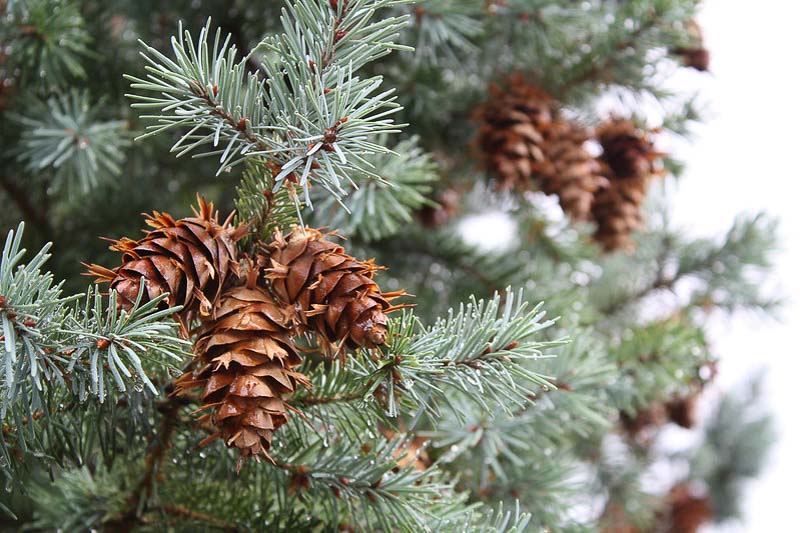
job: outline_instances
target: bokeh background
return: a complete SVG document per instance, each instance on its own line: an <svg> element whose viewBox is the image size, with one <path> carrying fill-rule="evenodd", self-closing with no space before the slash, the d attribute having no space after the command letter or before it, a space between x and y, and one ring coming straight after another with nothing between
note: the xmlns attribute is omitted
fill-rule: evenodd
<svg viewBox="0 0 800 533"><path fill-rule="evenodd" d="M792 531L786 518L796 501L796 492L791 490L800 472L800 425L797 378L800 366L796 337L800 326L800 210L797 203L800 175L796 163L799 136L794 126L800 122L800 66L792 61L793 54L800 53L800 33L796 25L800 17L800 2L781 0L704 0L698 20L712 59L710 74L688 69L676 69L670 83L672 89L699 93L705 119L694 125L690 141L678 141L668 149L687 165L681 180L667 183L674 223L693 236L723 235L737 214L764 212L779 219L779 250L775 259L776 270L764 292L782 298L785 304L774 317L746 312L712 314L709 330L714 352L721 357L718 376L712 387L715 391L740 390L755 377L762 376L761 401L773 417L779 434L764 471L755 481L746 482L743 521L704 527L707 532L739 532ZM500 215L467 220L461 227L462 234L477 244L498 246L497 235L508 234L511 222ZM689 448L698 436L677 428L666 429L658 445L669 451ZM708 393L699 409L708 413L716 395Z"/></svg>
<svg viewBox="0 0 800 533"><path fill-rule="evenodd" d="M708 120L697 126L694 143L680 147L689 167L679 186L674 204L677 221L695 234L719 234L737 213L765 211L779 217L781 250L776 262L775 290L787 300L778 320L747 314L713 318L711 333L715 348L722 358L717 387L727 388L760 371L765 371L764 400L774 415L780 436L763 475L747 487L744 524L709 529L715 531L790 531L796 496L795 483L800 470L800 430L797 377L800 367L796 337L800 324L800 213L797 202L799 172L795 161L799 150L796 126L800 121L800 66L795 58L800 50L800 33L796 24L800 17L800 2L781 0L705 0L699 20L712 55L711 77L682 71L674 83L697 87L707 102Z"/></svg>

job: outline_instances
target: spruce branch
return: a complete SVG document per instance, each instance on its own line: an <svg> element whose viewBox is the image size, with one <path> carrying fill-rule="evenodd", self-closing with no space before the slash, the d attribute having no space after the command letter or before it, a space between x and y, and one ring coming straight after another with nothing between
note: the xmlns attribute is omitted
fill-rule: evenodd
<svg viewBox="0 0 800 533"><path fill-rule="evenodd" d="M126 380L132 380L133 389L140 390L146 387L155 396L158 392L145 368L160 367L173 368L184 360L187 341L180 339L176 333L177 326L170 319L181 307L163 308L162 303L166 294L141 305L142 287L136 303L130 311L119 311L116 301L117 295L113 290L107 299L101 295L98 286L87 291L84 309L76 307L58 330L66 336L64 343L70 356L68 369L77 376L82 376L74 371L81 367L77 362L88 358L89 389L102 403L112 381L120 392L126 391ZM176 362L169 366L169 360Z"/></svg>
<svg viewBox="0 0 800 533"><path fill-rule="evenodd" d="M93 55L90 49L91 39L77 4L68 0L26 0L8 2L8 6L0 5L0 13L5 19L0 32L0 43L9 48L6 52L20 74L20 80L23 85L39 85L44 89L62 86L72 78L83 78L87 75L82 61Z"/></svg>
<svg viewBox="0 0 800 533"><path fill-rule="evenodd" d="M522 512L519 502L515 502L514 509L506 512L502 501L496 508L487 511L485 507L479 507L471 510L460 520L446 520L438 519L431 524L431 530L436 531L449 531L455 533L463 531L472 531L482 533L517 533L526 531L531 522L531 514Z"/></svg>
<svg viewBox="0 0 800 533"><path fill-rule="evenodd" d="M290 399L291 404L301 409L312 423L356 436L377 421L387 428L412 427L424 415L437 418L445 411L457 417L466 412L460 404L464 402L482 413L510 412L529 403L542 387L551 388L549 381L540 373L531 369L532 363L546 357L544 350L562 343L539 341L539 331L551 326L554 321L545 321L539 305L530 310L519 294L509 292L502 298L497 294L489 301L473 299L427 329L410 312L390 321L389 342L378 354L348 357L344 367L309 364L304 370L315 385L313 391L299 391Z"/></svg>
<svg viewBox="0 0 800 533"><path fill-rule="evenodd" d="M245 71L245 63L237 58L237 49L230 44L230 35L223 40L219 29L215 34L213 43L209 43L210 19L200 33L196 47L192 36L179 25L178 37L172 37L171 44L175 57L174 61L156 49L142 42L143 56L148 63L145 68L148 73L145 79L129 76L125 77L132 82L131 87L157 96L127 95L134 100L133 108L159 109L163 114L142 116L159 121L156 125L148 126L148 132L137 139L157 134L172 128L191 126L190 130L173 145L172 150L180 156L204 144L211 144L215 149L210 155L221 155L218 173L223 171L240 152L245 153L250 150L264 150L269 146L259 131L247 125L260 126L267 111L260 100L264 95L264 85L254 73ZM216 150L222 140L226 149ZM237 141L245 145L234 150ZM195 134L206 130L206 135Z"/></svg>
<svg viewBox="0 0 800 533"><path fill-rule="evenodd" d="M355 185L348 195L346 206L330 196L312 193L312 199L318 197L313 219L338 229L346 236L354 236L366 241L379 240L396 234L413 222L413 212L427 205L435 204L425 196L430 194L434 182L438 180L437 169L430 156L419 148L419 138L414 137L394 145L391 153L373 155L365 158L372 169L372 174L379 176L353 174L351 178ZM378 138L378 144L385 145L385 135Z"/></svg>
<svg viewBox="0 0 800 533"><path fill-rule="evenodd" d="M559 351L559 356L533 362L537 370L550 376L551 386L542 386L528 403L510 413L497 409L491 412L481 413L465 422L451 416L437 424L435 428L423 430L420 434L433 440L434 447L446 449L454 444L462 454L467 452L479 455L490 470L498 470L494 475L505 476L503 464L518 465L520 460L514 449L523 456L532 448L561 448L580 438L590 439L608 429L617 414L608 397L608 389L613 388L618 370L597 347L600 339L593 339L588 331L581 331L577 338ZM499 459L503 454L510 454L506 461Z"/></svg>
<svg viewBox="0 0 800 533"><path fill-rule="evenodd" d="M196 43L189 33L179 29L179 36L172 39L174 60L143 43L147 74L145 79L129 76L132 88L149 95L133 94L134 107L159 110L160 114L144 116L157 121L145 136L156 134L172 128L191 128L172 147L180 155L197 150L196 155L219 156L219 173L252 157L267 157L282 169L274 178L276 190L287 181L301 185L306 203L310 205L309 188L312 180L339 199L346 192L342 186L355 171L371 173L364 155L386 152L385 148L368 139L381 131L396 131L393 122L387 116L398 109L389 90L377 94L382 79L374 77L363 80L353 75L358 68L400 47L392 42L405 22L403 16L371 21L377 10L397 4L397 0L356 0L334 5L320 0L309 2L297 2L282 11L283 34L265 39L252 53L263 54L262 67L266 80L247 70L247 58L239 59L229 36L223 40L219 29L210 44L210 20L201 31ZM301 200L294 198L298 209Z"/></svg>
<svg viewBox="0 0 800 533"><path fill-rule="evenodd" d="M458 520L472 507L465 504L465 496L455 492L451 481L436 467L418 470L411 461L405 460L408 441L401 435L388 439L373 428L363 428L360 435L339 434L332 430L322 434L306 430L307 423L293 419L282 429L281 439L273 449L275 464L246 464L236 479L237 485L250 487L248 491L231 491L224 481L211 486L198 480L218 480L214 473L228 471L235 460L220 447L208 450L202 461L192 464L192 456L176 455L177 465L167 461L163 491L170 494L170 504L184 505L205 514L221 516L243 529L251 529L258 524L279 531L291 531L320 525L349 526L357 530L416 531L440 520ZM197 489L213 491L197 494Z"/></svg>
<svg viewBox="0 0 800 533"><path fill-rule="evenodd" d="M687 317L679 315L669 319L655 322L639 328L612 349L613 360L618 366L618 378L607 388L611 403L620 410L632 415L639 409L644 409L656 402L663 402L688 391L691 384L697 380L700 367L711 360L704 331Z"/></svg>
<svg viewBox="0 0 800 533"><path fill-rule="evenodd" d="M139 522L143 520L142 514L154 489L154 486L166 453L170 447L172 437L177 425L180 408L186 403L185 399L174 396L171 396L158 407L161 414L161 422L150 444L150 449L143 462L142 473L127 497L126 505L119 515L112 520L106 525L122 531L130 531Z"/></svg>
<svg viewBox="0 0 800 533"><path fill-rule="evenodd" d="M33 526L45 530L63 528L69 530L90 530L102 527L103 523L118 509L124 506L123 494L119 489L116 478L119 474L119 470L112 473L102 469L93 472L87 465L71 470L65 471L52 482L48 480L33 484L30 488L32 498L37 502Z"/></svg>
<svg viewBox="0 0 800 533"><path fill-rule="evenodd" d="M293 466L284 475L289 477L288 489L296 491L305 498L323 498L330 501L331 506L343 506L364 527L375 527L387 530L397 528L410 531L441 515L460 512L457 506L452 506L452 487L436 469L420 471L409 465L399 467L398 462L405 444L403 439L381 439L371 440L368 449L363 447L363 443L342 441L332 443L326 448L321 440L286 459Z"/></svg>
<svg viewBox="0 0 800 533"><path fill-rule="evenodd" d="M41 270L48 257L48 244L26 263L22 263L25 253L21 246L23 224L8 234L0 263L0 317L3 337L2 363L4 371L0 383L3 419L12 418L18 430L11 434L4 432L0 444L8 465L24 461L26 455L47 458L53 449L72 445L69 441L61 442L54 435L69 424L81 427L93 411L86 403L92 396L102 405L115 391L124 392L131 388L127 402L132 410L140 408L138 394L146 387L156 395L151 373L168 372L170 360L182 361L186 342L177 337L174 323L168 318L177 309L159 309L160 299L141 305L136 305L128 312L118 312L114 293L106 299L95 287L87 292L84 306L77 302L81 295L62 297L61 284L53 285L53 274ZM20 448L20 454L10 454L11 444ZM69 412L71 417L66 423L59 412ZM69 453L80 458L83 453L73 448ZM65 405L81 405L80 409L65 410ZM118 403L114 394L110 403Z"/></svg>
<svg viewBox="0 0 800 533"><path fill-rule="evenodd" d="M681 283L690 280L697 282L689 301L689 306L707 307L712 304L715 308L731 310L739 308L771 309L779 305L779 301L765 296L759 280L772 264L770 253L774 249L777 223L761 214L750 217L739 217L720 242L705 238L690 240L675 232L668 231L659 237L659 249L655 259L654 275L644 283L624 291L619 291L618 295L602 307L601 312L605 315L612 315L637 304L651 295L665 290L672 291Z"/></svg>
<svg viewBox="0 0 800 533"><path fill-rule="evenodd" d="M234 524L210 515L196 511L180 505L165 504L160 508L167 514L175 516L183 520L198 523L216 529L224 531L235 532L242 530Z"/></svg>
<svg viewBox="0 0 800 533"><path fill-rule="evenodd" d="M486 5L483 0L422 0L410 9L413 15L412 21L404 33L404 42L412 44L415 51L415 62L437 65L443 61L454 61L466 54L474 54L478 52L477 40L486 29L484 23Z"/></svg>
<svg viewBox="0 0 800 533"><path fill-rule="evenodd" d="M577 46L578 58L569 67L557 85L558 91L579 92L583 86L614 85L635 90L645 89L657 97L665 95L650 82L647 66L666 56L665 50L686 41L686 22L691 19L696 9L696 3L692 0L672 0L656 2L632 2L607 4L601 3L591 8L596 11L595 16L605 16L611 23L590 28L592 45L588 47ZM587 42L585 37L578 43Z"/></svg>
<svg viewBox="0 0 800 533"><path fill-rule="evenodd" d="M504 297L496 293L491 300L473 300L449 312L447 318L440 319L430 328L422 327L411 314L405 313L402 318L392 321L388 343L382 358L374 362L367 360L362 368L355 371L363 375L383 375L382 383L390 417L406 411L414 418L425 411L436 414L443 404L456 413L460 411L453 402L456 397L463 397L488 412L495 404L510 410L525 404L538 386L551 386L545 377L527 368L522 362L548 357L543 351L563 342L538 341L538 332L553 325L554 320L545 320L541 304L529 309L520 292L515 294L508 289Z"/></svg>
<svg viewBox="0 0 800 533"><path fill-rule="evenodd" d="M416 272L424 272L435 269L434 264L446 268L444 277L449 284L456 283L459 274L464 280L464 288L474 293L477 281L481 289L480 295L489 296L496 292L502 292L505 286L520 284L526 282L527 264L519 255L511 253L485 252L470 244L466 243L460 235L448 228L435 231L428 231L413 228L396 235L385 243L377 243L378 249L391 256L392 261L383 261L397 266L397 270ZM402 250L403 254L395 254L395 250ZM431 275L426 272L426 280Z"/></svg>
<svg viewBox="0 0 800 533"><path fill-rule="evenodd" d="M49 257L47 245L26 264L20 263L26 251L20 247L24 225L20 224L16 231L10 231L5 242L0 265L0 316L2 320L3 358L4 375L0 383L3 399L1 414L4 419L10 407L18 402L21 394L26 410L40 410L44 404L41 394L45 383L58 380L63 383L63 369L68 363L67 359L53 352L60 347L55 341L59 324L65 319L65 304L74 299L61 296L61 284L53 285L53 276L49 272L43 273L40 269ZM29 419L32 412L27 412Z"/></svg>
<svg viewBox="0 0 800 533"><path fill-rule="evenodd" d="M66 190L72 194L86 194L103 182L107 182L120 174L125 156L124 150L129 144L126 122L117 120L103 121L98 114L103 102L90 103L88 93L73 91L64 95L52 97L45 102L33 101L25 114L14 116L22 128L18 158L30 173L39 174L46 170L51 172L50 184L57 190Z"/></svg>
<svg viewBox="0 0 800 533"><path fill-rule="evenodd" d="M274 236L275 230L282 230L298 222L294 203L287 188L274 189L274 177L280 170L278 166L265 159L254 159L247 163L242 179L236 190L237 196L235 200L237 224L249 224L250 230L245 238L240 241L240 245L253 254L259 242L269 242Z"/></svg>
<svg viewBox="0 0 800 533"><path fill-rule="evenodd" d="M690 478L703 480L708 487L713 502L716 523L740 518L742 513L742 481L756 477L762 470L775 441L775 426L773 418L765 411L761 401L762 389L761 376L724 394L718 400L707 424L703 429L704 437L701 444L687 454L691 465Z"/></svg>

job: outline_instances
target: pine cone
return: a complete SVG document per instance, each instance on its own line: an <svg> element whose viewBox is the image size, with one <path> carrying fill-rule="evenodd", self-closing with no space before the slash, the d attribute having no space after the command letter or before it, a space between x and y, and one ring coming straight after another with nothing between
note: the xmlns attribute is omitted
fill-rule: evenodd
<svg viewBox="0 0 800 533"><path fill-rule="evenodd" d="M427 205L417 213L423 225L429 228L436 228L443 225L452 219L456 215L460 208L461 194L455 189L449 188L440 192L435 198L437 205L433 206Z"/></svg>
<svg viewBox="0 0 800 533"><path fill-rule="evenodd" d="M603 149L602 159L609 167L615 180L638 178L648 178L658 173L657 164L663 155L655 150L653 143L648 132L637 127L633 121L625 119L613 119L598 128L597 135Z"/></svg>
<svg viewBox="0 0 800 533"><path fill-rule="evenodd" d="M608 184L602 173L602 165L583 147L590 136L585 128L560 116L551 98L535 86L526 83L518 76L510 79L508 92L493 86L491 100L478 109L477 118L481 123L476 140L483 154L489 173L496 178L500 189L516 188L522 190L537 188L548 194L556 194L565 212L577 220L588 220L595 191Z"/></svg>
<svg viewBox="0 0 800 533"><path fill-rule="evenodd" d="M563 210L575 220L589 220L593 201L597 191L608 185L608 181L603 175L603 165L585 149L585 143L590 139L590 132L578 124L557 118L552 124L548 132L545 148L546 159L538 168L536 178L543 193L557 195Z"/></svg>
<svg viewBox="0 0 800 533"><path fill-rule="evenodd" d="M648 441L652 438L654 430L662 426L666 423L666 413L665 406L660 403L655 403L650 406L639 410L634 415L630 415L623 411L620 414L620 422L623 430L633 439L644 442Z"/></svg>
<svg viewBox="0 0 800 533"><path fill-rule="evenodd" d="M599 128L597 134L603 149L602 160L606 167L606 175L610 184L596 194L592 208L592 215L597 224L595 239L602 244L607 251L622 250L630 250L634 247L630 234L643 226L644 221L641 209L645 199L650 179L659 173L657 165L663 155L655 150L647 132L640 129L630 120L614 119Z"/></svg>
<svg viewBox="0 0 800 533"><path fill-rule="evenodd" d="M476 113L476 119L480 124L477 135L476 142L482 153L489 173L496 178L500 189L519 188L523 190L530 190L532 184L531 179L536 167L546 159L544 148L546 132L553 122L551 98L535 86L528 84L519 76L510 78L508 91L494 85L491 89L491 99L480 107Z"/></svg>
<svg viewBox="0 0 800 533"><path fill-rule="evenodd" d="M212 204L198 197L199 206L192 217L176 220L170 214L155 212L151 215L145 215L147 225L151 227L143 238L137 241L125 238L113 242L111 249L122 253L122 265L112 270L96 265L86 265L98 283L107 282L118 294L120 307L127 309L133 306L139 292L141 280L145 282L144 301L149 301L165 293L169 293L168 306L183 305L179 318L184 327L199 313L202 317L208 315L229 274L236 271L236 242L244 235L244 228L231 226L232 215L220 225Z"/></svg>
<svg viewBox="0 0 800 533"><path fill-rule="evenodd" d="M670 421L684 428L691 429L697 424L697 401L700 393L692 393L687 396L675 398L666 404L666 410Z"/></svg>
<svg viewBox="0 0 800 533"><path fill-rule="evenodd" d="M287 237L277 233L274 241L263 249L259 257L259 264L265 271L279 300L284 304L294 306L297 311L300 323L320 336L324 343L329 346L342 339L350 348L363 347L371 348L384 343L388 332L386 314L401 307L390 305L391 300L404 294L404 292L383 293L373 279L374 272L379 269L372 261L358 261L346 254L342 247L328 240L326 235L315 229L295 227Z"/></svg>
<svg viewBox="0 0 800 533"><path fill-rule="evenodd" d="M672 488L669 494L670 507L669 514L669 533L695 533L705 524L711 521L714 516L713 509L709 496L694 495L689 486L685 484L679 484Z"/></svg>
<svg viewBox="0 0 800 533"><path fill-rule="evenodd" d="M244 284L237 284L225 290L216 302L212 315L201 327L194 349L199 368L193 372L188 372L176 381L176 395L185 395L193 389L202 388L201 410L211 411L201 417L201 421L210 423L218 430L200 444L204 445L220 437L230 447L238 447L242 460L251 457L271 459L269 452L274 432L287 422L288 407L282 396L294 391L298 384L309 386L306 376L291 370L301 363L292 341L290 325L293 312L280 306L264 286L258 283L258 271L253 268L248 271Z"/></svg>
<svg viewBox="0 0 800 533"><path fill-rule="evenodd" d="M710 67L710 62L711 58L709 50L703 47L693 48L686 48L683 47L674 49L673 53L682 57L684 66L703 72L707 72Z"/></svg>
<svg viewBox="0 0 800 533"><path fill-rule="evenodd" d="M694 43L688 46L678 47L671 50L672 53L679 56L683 59L684 66L692 68L702 72L708 71L710 66L710 52L704 45L703 33L698 23L694 20L690 20L687 24L687 31Z"/></svg>

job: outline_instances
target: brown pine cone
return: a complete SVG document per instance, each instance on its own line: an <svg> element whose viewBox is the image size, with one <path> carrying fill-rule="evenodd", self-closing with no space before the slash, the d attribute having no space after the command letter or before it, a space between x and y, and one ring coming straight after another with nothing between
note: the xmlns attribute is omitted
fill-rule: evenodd
<svg viewBox="0 0 800 533"><path fill-rule="evenodd" d="M685 66L704 72L708 71L710 66L710 53L704 44L703 33L698 23L694 20L690 20L687 24L687 31L693 42L687 46L677 47L671 50L672 53L681 57Z"/></svg>
<svg viewBox="0 0 800 533"><path fill-rule="evenodd" d="M659 403L654 403L653 405L639 410L633 415L629 415L624 411L620 413L620 423L623 430L632 438L641 441L646 441L653 435L650 435L654 429L663 426L666 422L666 413L664 405Z"/></svg>
<svg viewBox="0 0 800 533"><path fill-rule="evenodd" d="M634 245L630 234L644 225L642 210L650 179L661 173L659 166L663 154L656 151L648 133L640 129L630 120L614 119L598 128L597 135L603 149L602 160L606 168L605 174L609 181L609 185L597 192L592 207L592 216L597 224L595 239L602 244L607 251L624 250L632 250Z"/></svg>
<svg viewBox="0 0 800 533"><path fill-rule="evenodd" d="M476 143L479 148L489 173L497 180L498 188L505 190L513 188L528 190L532 187L532 176L536 167L545 160L544 145L548 129L553 121L552 101L550 97L534 85L528 84L519 76L514 76L509 80L507 90L496 85L491 88L491 99L476 110L475 118L480 124L477 135Z"/></svg>
<svg viewBox="0 0 800 533"><path fill-rule="evenodd" d="M713 508L709 496L694 495L687 484L679 484L672 488L669 494L669 502L670 506L668 520L670 533L696 533L704 525L712 520L714 516Z"/></svg>
<svg viewBox="0 0 800 533"><path fill-rule="evenodd" d="M635 178L649 178L658 173L658 166L663 154L655 150L653 142L650 137L650 133L638 127L633 121L625 119L612 119L599 127L597 131L597 137L603 149L602 159L610 169L615 180L619 180Z"/></svg>
<svg viewBox="0 0 800 533"><path fill-rule="evenodd" d="M168 214L155 212L151 215L145 215L147 225L151 227L143 238L137 241L125 238L114 241L110 249L122 252L122 264L113 270L97 265L86 265L89 269L88 274L96 277L96 283L109 282L111 289L118 293L118 303L124 310L132 307L139 293L141 280L145 283L143 301L149 301L165 293L169 293L168 306L184 305L178 317L185 328L196 315L207 316L230 273L237 270L237 258L236 242L244 235L244 228L231 226L232 215L220 224L212 204L198 197L199 207L193 210L195 216L177 220Z"/></svg>
<svg viewBox="0 0 800 533"><path fill-rule="evenodd" d="M692 393L687 396L675 398L666 404L667 415L670 421L684 428L691 429L697 424L697 401L700 393Z"/></svg>
<svg viewBox="0 0 800 533"><path fill-rule="evenodd" d="M702 47L697 48L678 48L673 51L674 54L681 56L684 66L703 72L707 72L710 67L710 51Z"/></svg>
<svg viewBox="0 0 800 533"><path fill-rule="evenodd" d="M296 227L286 236L276 233L275 240L261 251L258 261L279 300L284 304L293 306L297 311L299 322L305 327L318 334L326 346L342 340L351 348L363 347L372 348L384 343L388 332L386 314L404 306L392 306L389 301L403 295L404 291L383 293L373 279L374 272L380 268L371 261L358 261L347 254L341 246L328 240L327 235L315 229Z"/></svg>
<svg viewBox="0 0 800 533"><path fill-rule="evenodd" d="M251 268L242 283L227 288L216 301L212 314L201 326L194 349L196 359L200 366L194 371L188 372L176 381L176 395L185 395L193 389L202 389L200 410L207 411L200 421L209 423L218 430L200 444L204 445L221 437L227 446L239 449L242 460L250 457L271 459L269 452L274 432L287 422L288 406L282 396L294 391L298 385L309 386L309 381L303 374L293 371L301 362L291 338L293 332L290 327L293 312L279 305L263 284L258 283L258 270Z"/></svg>
<svg viewBox="0 0 800 533"><path fill-rule="evenodd" d="M584 147L591 134L581 125L563 118L555 107L555 101L535 86L527 83L518 75L509 79L507 91L496 86L491 89L492 99L477 109L476 118L480 123L476 141L489 173L495 178L500 189L515 188L524 191L538 188L544 193L557 195L564 211L576 220L589 220L592 200L596 192L608 183L602 173L603 167Z"/></svg>
<svg viewBox="0 0 800 533"><path fill-rule="evenodd" d="M603 165L585 149L585 144L591 136L589 131L578 124L561 119L552 122L545 147L546 158L542 164L538 165L535 179L539 182L543 193L557 195L563 210L575 220L590 220L593 200L597 192L608 185L608 181L603 175Z"/></svg>

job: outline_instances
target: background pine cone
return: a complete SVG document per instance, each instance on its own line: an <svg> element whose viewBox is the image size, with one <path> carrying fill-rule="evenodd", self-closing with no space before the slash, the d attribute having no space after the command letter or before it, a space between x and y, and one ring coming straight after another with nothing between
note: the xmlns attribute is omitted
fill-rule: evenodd
<svg viewBox="0 0 800 533"><path fill-rule="evenodd" d="M476 141L488 171L497 181L499 189L519 188L526 191L532 187L532 176L535 168L545 160L544 146L546 133L553 120L551 98L535 86L527 83L518 75L509 80L507 90L495 85L491 89L491 99L478 108L475 119L480 123Z"/></svg>
<svg viewBox="0 0 800 533"><path fill-rule="evenodd" d="M591 132L579 124L561 119L553 121L549 130L545 145L546 160L538 168L536 178L543 193L557 195L562 209L575 220L590 220L592 205L596 193L602 188L608 186L608 181L603 175L603 166L585 147L586 142L591 138Z"/></svg>
<svg viewBox="0 0 800 533"><path fill-rule="evenodd" d="M656 151L648 133L636 126L632 121L623 119L614 119L598 128L597 135L603 149L602 160L606 169L605 174L610 183L596 194L592 207L592 216L597 224L595 238L607 251L624 250L631 250L634 244L630 234L644 225L642 210L650 179L661 172L657 168L662 154Z"/></svg>
<svg viewBox="0 0 800 533"><path fill-rule="evenodd" d="M669 494L669 502L670 506L668 520L670 533L696 533L704 525L711 521L714 515L711 499L707 496L694 494L686 484L679 484L672 488Z"/></svg>
<svg viewBox="0 0 800 533"><path fill-rule="evenodd" d="M496 178L499 189L516 188L522 190L540 189L544 193L557 195L564 212L578 220L589 220L594 194L608 182L602 175L603 166L584 147L591 133L581 125L563 118L555 108L555 101L534 85L526 83L519 75L509 79L507 91L496 86L492 88L492 99L479 108L476 116L481 123L478 131L477 142L489 173Z"/></svg>

